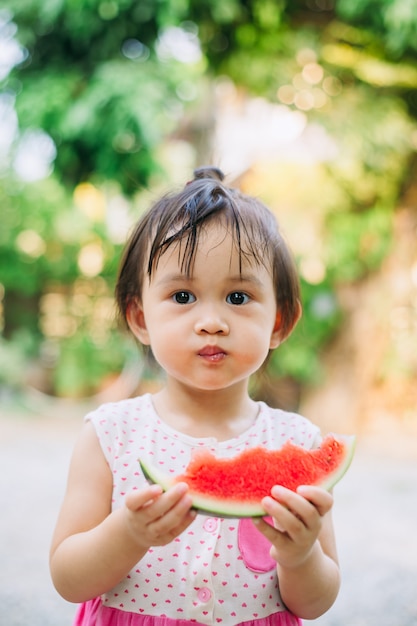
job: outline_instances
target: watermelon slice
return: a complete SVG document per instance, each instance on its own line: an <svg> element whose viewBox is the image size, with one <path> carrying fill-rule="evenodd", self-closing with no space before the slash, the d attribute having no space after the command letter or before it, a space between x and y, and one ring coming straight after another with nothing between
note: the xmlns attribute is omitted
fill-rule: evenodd
<svg viewBox="0 0 417 626"><path fill-rule="evenodd" d="M159 484L165 491L177 482L186 482L189 486L194 508L201 512L222 517L257 517L265 515L261 502L262 498L270 493L273 485L281 485L295 491L299 485L316 485L329 490L340 480L350 465L354 453L355 437L329 434L324 438L319 449L307 450L288 441L279 450L271 450L261 447L250 448L231 458L217 458L207 449L199 449L195 451L184 473L174 476L169 476L144 459L139 459L143 473L149 482Z"/></svg>

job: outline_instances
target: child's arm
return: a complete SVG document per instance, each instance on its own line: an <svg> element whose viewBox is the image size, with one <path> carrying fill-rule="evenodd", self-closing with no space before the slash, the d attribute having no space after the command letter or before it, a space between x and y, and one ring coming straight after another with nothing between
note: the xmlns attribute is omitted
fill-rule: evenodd
<svg viewBox="0 0 417 626"><path fill-rule="evenodd" d="M332 495L320 488L303 486L295 493L282 487L277 486L272 489L272 497L268 497L263 500L264 509L274 520L274 528L261 519L256 522L257 526L272 543L271 555L277 562L278 577L281 597L287 608L300 618L315 619L327 611L335 601L340 587L340 576L331 513L333 501Z"/></svg>
<svg viewBox="0 0 417 626"><path fill-rule="evenodd" d="M165 493L157 486L147 486L128 495L125 506L111 513L112 487L113 481L111 471L104 457L92 424L87 422L75 447L70 468L67 489L56 527L51 548L50 565L52 578L58 592L68 601L79 602L94 598L115 586L146 553L152 545L165 545L182 532L193 520L195 516L191 510L191 498L186 494L187 488L183 483Z"/></svg>

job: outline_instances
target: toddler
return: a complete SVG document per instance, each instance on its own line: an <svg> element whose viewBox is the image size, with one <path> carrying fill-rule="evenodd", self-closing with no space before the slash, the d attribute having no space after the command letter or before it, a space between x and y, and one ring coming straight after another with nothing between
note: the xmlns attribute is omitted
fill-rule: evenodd
<svg viewBox="0 0 417 626"><path fill-rule="evenodd" d="M298 279L293 260L271 212L261 202L224 185L222 172L215 168L201 168L183 190L163 197L140 219L126 247L115 291L120 313L138 342L149 347L166 376L159 392L104 405L88 415L72 456L66 493L54 533L50 559L52 578L58 592L69 601L80 603L74 626L240 626L292 626L321 615L333 604L339 589L339 571L331 517L332 495L318 487L304 486L293 492L276 485L262 503L266 513L265 519L224 519L195 513L186 483L177 484L164 493L158 485L148 485L136 459L143 455L167 473L178 474L184 470L194 449L205 447L220 457L231 457L249 447L279 448L287 440L310 449L320 445L319 429L300 415L272 408L250 398L249 379L288 336L301 315Z"/></svg>

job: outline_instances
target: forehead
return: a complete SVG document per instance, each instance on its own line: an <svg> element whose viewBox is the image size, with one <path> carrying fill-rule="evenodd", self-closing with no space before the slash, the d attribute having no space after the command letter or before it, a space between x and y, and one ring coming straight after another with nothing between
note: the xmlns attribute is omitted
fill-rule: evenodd
<svg viewBox="0 0 417 626"><path fill-rule="evenodd" d="M163 267L176 265L184 273L191 276L196 270L203 269L210 263L216 262L221 263L236 273L240 273L250 267L263 267L270 271L272 265L268 260L268 255L259 255L260 247L255 245L244 232L238 236L227 224L217 223L205 223L199 228L194 239L186 235L170 244L161 254L158 260L157 267Z"/></svg>

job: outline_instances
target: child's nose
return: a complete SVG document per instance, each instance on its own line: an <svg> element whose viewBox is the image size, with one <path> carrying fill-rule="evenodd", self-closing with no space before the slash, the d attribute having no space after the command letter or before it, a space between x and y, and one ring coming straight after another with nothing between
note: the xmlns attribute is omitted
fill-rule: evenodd
<svg viewBox="0 0 417 626"><path fill-rule="evenodd" d="M195 332L198 334L229 334L229 327L225 319L213 308L204 310L198 319L195 324Z"/></svg>

